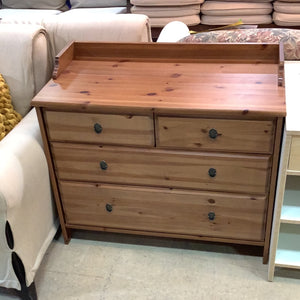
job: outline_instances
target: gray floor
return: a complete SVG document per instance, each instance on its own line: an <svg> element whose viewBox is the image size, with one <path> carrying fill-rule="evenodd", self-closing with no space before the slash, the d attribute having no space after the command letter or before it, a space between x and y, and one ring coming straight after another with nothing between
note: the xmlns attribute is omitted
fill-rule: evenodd
<svg viewBox="0 0 300 300"><path fill-rule="evenodd" d="M36 288L40 300L66 300L70 299L105 300L169 300L220 299L224 300L261 299L286 299L291 300L300 298L300 270L288 270L282 269L276 270L274 282L267 282L267 265L262 264L260 249L207 243L121 235L84 232L75 232L69 245L65 245L61 236L51 244L36 276ZM16 297L0 295L0 300L16 299Z"/></svg>

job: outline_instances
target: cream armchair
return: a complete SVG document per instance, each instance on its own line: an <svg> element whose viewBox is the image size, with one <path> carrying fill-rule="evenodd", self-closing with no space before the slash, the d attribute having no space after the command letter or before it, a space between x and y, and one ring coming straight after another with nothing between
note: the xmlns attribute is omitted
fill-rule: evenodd
<svg viewBox="0 0 300 300"><path fill-rule="evenodd" d="M45 31L42 27L33 25L18 25L0 24L0 72L9 86L14 107L23 117L20 123L0 141L0 288L0 295L12 289L18 290L22 299L36 299L36 294L33 282L35 275L44 255L58 228L58 224L52 197L47 165L43 149L41 137L35 110L30 108L30 102L33 97L50 78L52 70L51 59L48 42Z"/></svg>

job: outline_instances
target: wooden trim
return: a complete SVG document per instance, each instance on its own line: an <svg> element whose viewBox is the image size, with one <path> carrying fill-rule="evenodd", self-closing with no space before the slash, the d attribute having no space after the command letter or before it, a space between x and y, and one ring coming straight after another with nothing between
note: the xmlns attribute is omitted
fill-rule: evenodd
<svg viewBox="0 0 300 300"><path fill-rule="evenodd" d="M53 79L57 79L58 77L67 66L71 63L74 58L74 42L70 42L72 43L67 44L58 54L55 58L54 66L53 75L52 74Z"/></svg>
<svg viewBox="0 0 300 300"><path fill-rule="evenodd" d="M42 111L40 108L36 108L36 111L40 127L43 142L44 146L44 150L46 157L48 165L49 173L52 186L52 190L54 195L56 206L64 239L65 243L68 244L71 238L71 233L70 229L66 228L65 224L65 220L59 191L53 164L53 162L52 158L48 141L46 129L45 128L46 124L44 120Z"/></svg>
<svg viewBox="0 0 300 300"><path fill-rule="evenodd" d="M274 149L272 167L272 172L270 180L270 190L269 194L268 207L266 227L265 241L263 257L263 263L267 265L269 258L269 254L270 240L272 225L273 213L275 198L275 194L277 181L278 171L280 156L283 127L284 122L283 118L278 118L276 126L276 131L274 145Z"/></svg>
<svg viewBox="0 0 300 300"><path fill-rule="evenodd" d="M164 237L184 239L197 240L213 242L218 242L236 244L241 244L257 246L263 246L264 242L258 241L241 240L229 239L219 238L207 236L203 236L176 234L150 231L128 230L120 228L111 228L95 226L75 225L70 224L66 224L66 227L72 229L77 229L97 231L105 232L118 233L141 235L160 237Z"/></svg>
<svg viewBox="0 0 300 300"><path fill-rule="evenodd" d="M119 59L123 61L129 59L132 61L154 61L199 62L203 62L250 63L265 63L278 64L279 58L279 45L275 43L274 44L250 43L252 44L238 43L230 44L226 43L202 44L172 43L128 43L112 42L108 43L98 42L74 42L74 59L79 60L106 60ZM69 59L73 50L72 47L64 52L57 56L60 61L65 54Z"/></svg>

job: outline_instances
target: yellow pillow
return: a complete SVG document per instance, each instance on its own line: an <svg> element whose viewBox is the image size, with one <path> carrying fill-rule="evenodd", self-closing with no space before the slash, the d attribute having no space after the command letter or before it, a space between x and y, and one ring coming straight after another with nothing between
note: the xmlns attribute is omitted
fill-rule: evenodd
<svg viewBox="0 0 300 300"><path fill-rule="evenodd" d="M4 79L2 75L0 73L0 141L2 140L9 131L13 129L13 128L21 119L22 118L20 114L14 110L14 108L12 104L11 99L9 88Z"/></svg>

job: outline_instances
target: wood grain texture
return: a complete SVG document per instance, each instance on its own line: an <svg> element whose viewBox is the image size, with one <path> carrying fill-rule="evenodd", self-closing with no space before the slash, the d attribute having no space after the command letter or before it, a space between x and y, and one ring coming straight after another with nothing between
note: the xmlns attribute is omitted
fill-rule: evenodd
<svg viewBox="0 0 300 300"><path fill-rule="evenodd" d="M152 115L148 116L126 115L100 114L94 114L63 112L57 112L49 111L44 114L47 121L49 138L52 141L78 142L87 143L108 144L154 146L154 136L153 119ZM94 128L95 124L101 125L101 132L97 134Z"/></svg>
<svg viewBox="0 0 300 300"><path fill-rule="evenodd" d="M237 45L232 48L227 45L224 54L217 45L165 44L147 44L143 45L129 44L107 44L99 43L95 45L91 44L84 54L78 56L68 65L57 79L49 82L33 100L32 105L65 110L66 106L71 110L94 112L100 107L113 110L146 111L169 113L194 113L198 112L216 114L245 116L267 116L272 117L285 115L284 88L278 85L278 54L274 54L274 48L271 52L266 52L266 57L260 61L254 58L256 51L251 52L251 46ZM251 58L239 60L240 51L245 57ZM208 60L207 55L212 55L216 60ZM80 51L84 51L85 44L81 45ZM95 61L87 60L89 54ZM262 47L262 54L269 47ZM225 53L229 56L237 60L229 60ZM218 51L213 51L215 45Z"/></svg>
<svg viewBox="0 0 300 300"><path fill-rule="evenodd" d="M276 188L278 172L280 156L282 137L283 128L284 122L284 118L278 118L276 124L274 139L274 146L272 160L272 172L270 173L268 197L268 208L266 216L266 229L264 250L263 257L263 263L268 263L269 256L270 238L272 226L273 213L275 197Z"/></svg>
<svg viewBox="0 0 300 300"><path fill-rule="evenodd" d="M52 143L52 149L56 165L56 170L59 178L69 180L107 182L112 183L172 187L232 192L262 194L266 194L270 167L268 156L258 156L205 153L183 152L145 149L123 148L104 146L82 145L58 143ZM101 161L105 161L108 166L107 170L102 170L99 165ZM208 173L210 168L214 168L216 171L216 177L210 177Z"/></svg>
<svg viewBox="0 0 300 300"><path fill-rule="evenodd" d="M60 197L58 184L56 174L54 169L54 165L51 152L48 138L46 130L46 125L43 117L43 113L40 108L36 108L36 111L38 119L40 126L41 134L43 142L44 149L47 161L49 172L52 188L53 193L55 201L57 211L65 243L68 244L71 238L71 230L65 227L65 216Z"/></svg>
<svg viewBox="0 0 300 300"><path fill-rule="evenodd" d="M238 243L263 246L264 262L267 262L283 119L285 115L285 87L278 85L283 78L283 66L278 45L217 45L191 44L75 43L58 55L57 79L51 79L31 103L44 113L39 120L48 149L46 154L53 173L51 180L55 186L59 183L55 195L57 204L61 206L63 216L60 220L65 228L65 235L69 238L71 229L84 229ZM218 131L215 141L208 139L207 134L212 127ZM95 134L93 127L94 122L101 123L101 134ZM216 218L207 221L209 209L214 209ZM103 211L103 204L111 204L112 212ZM215 174L208 174L214 168Z"/></svg>
<svg viewBox="0 0 300 300"><path fill-rule="evenodd" d="M58 79L57 78L69 64L73 61L74 57L74 51L75 46L73 42L71 43L70 43L65 47L62 50L55 59L54 65L53 76L54 79Z"/></svg>
<svg viewBox="0 0 300 300"><path fill-rule="evenodd" d="M231 61L237 63L248 62L278 64L280 60L280 50L278 44L264 44L258 43L246 44L240 43L232 44L224 43L208 44L162 43L108 43L74 42L74 58L78 60L104 60L108 58L126 59L156 61L162 60L165 61L190 61L195 62L199 61L214 62Z"/></svg>
<svg viewBox="0 0 300 300"><path fill-rule="evenodd" d="M273 143L274 125L272 121L262 121L236 120L193 118L162 117L158 116L156 120L157 147L168 148L191 149L201 151L205 150L242 152L255 153L272 153L273 149ZM214 130L216 135L210 136L210 130Z"/></svg>
<svg viewBox="0 0 300 300"><path fill-rule="evenodd" d="M132 187L100 184L89 184L73 183L60 181L61 192L68 224L73 224L139 230L157 232L207 236L224 238L245 239L259 241L264 240L264 215L266 207L265 198L230 194L214 193L203 193L196 191L189 191ZM214 220L209 220L208 213L215 213ZM110 205L112 210L107 212L106 205Z"/></svg>

